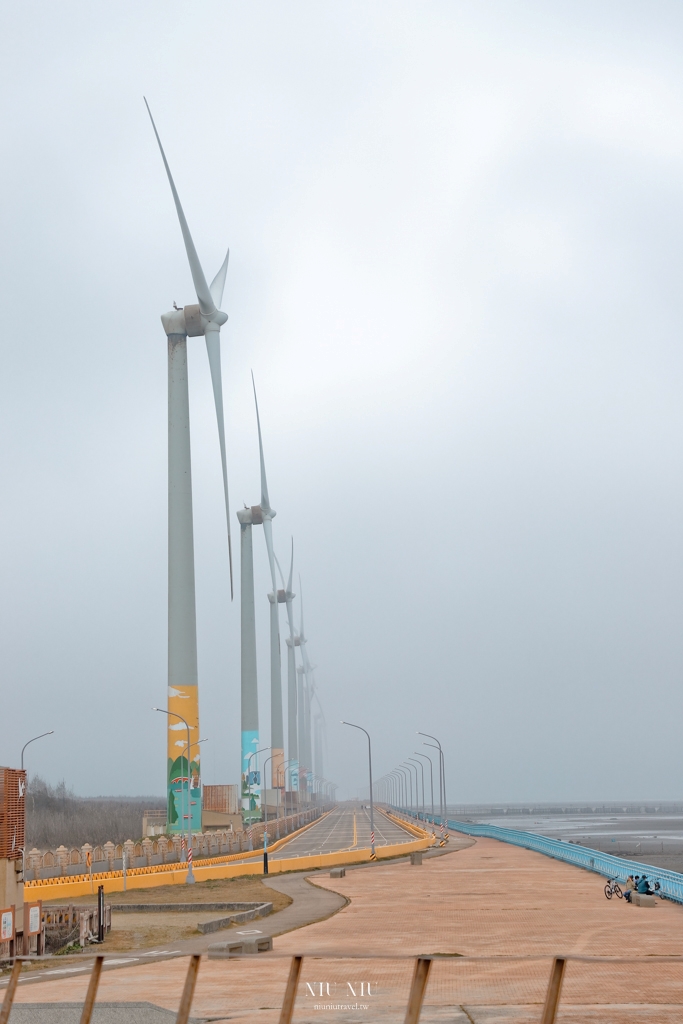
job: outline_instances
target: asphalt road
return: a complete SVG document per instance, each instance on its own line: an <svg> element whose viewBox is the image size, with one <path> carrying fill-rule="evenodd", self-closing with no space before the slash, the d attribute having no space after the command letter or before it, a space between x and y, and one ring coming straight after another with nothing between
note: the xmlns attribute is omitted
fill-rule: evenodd
<svg viewBox="0 0 683 1024"><path fill-rule="evenodd" d="M294 839L271 856L273 860L359 848L368 848L370 844L370 818L369 809L361 804L354 807L345 806L336 808L321 821L315 824L300 836ZM399 826L390 821L379 811L375 811L374 821L376 847L413 841L415 837Z"/></svg>

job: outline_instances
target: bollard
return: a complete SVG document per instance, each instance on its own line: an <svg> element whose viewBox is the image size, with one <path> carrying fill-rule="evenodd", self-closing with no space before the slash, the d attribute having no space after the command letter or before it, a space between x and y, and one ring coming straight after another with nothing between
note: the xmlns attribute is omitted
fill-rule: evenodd
<svg viewBox="0 0 683 1024"><path fill-rule="evenodd" d="M90 1022L98 988L104 957L100 955L95 958L92 970L84 1004L80 1020L80 1024L90 1024Z"/></svg>
<svg viewBox="0 0 683 1024"><path fill-rule="evenodd" d="M104 886L99 884L98 889L98 942L100 943L104 942L105 931L104 912Z"/></svg>
<svg viewBox="0 0 683 1024"><path fill-rule="evenodd" d="M549 981L543 1013L541 1020L541 1024L554 1024L559 1004L562 985L566 963L565 958L555 958L553 964Z"/></svg>
<svg viewBox="0 0 683 1024"><path fill-rule="evenodd" d="M303 958L302 956L293 956L291 964L286 989L279 1020L279 1024L291 1024L292 1019Z"/></svg>
<svg viewBox="0 0 683 1024"><path fill-rule="evenodd" d="M418 957L416 961L409 997L404 1024L418 1024L423 1002L432 961L427 957Z"/></svg>
<svg viewBox="0 0 683 1024"><path fill-rule="evenodd" d="M8 1024L11 1010L22 964L21 960L15 959L9 981L0 1012L0 1024Z"/></svg>
<svg viewBox="0 0 683 1024"><path fill-rule="evenodd" d="M195 988L200 959L200 955L193 955L190 959L183 992L178 1013L176 1020L176 1024L187 1024L188 1020Z"/></svg>

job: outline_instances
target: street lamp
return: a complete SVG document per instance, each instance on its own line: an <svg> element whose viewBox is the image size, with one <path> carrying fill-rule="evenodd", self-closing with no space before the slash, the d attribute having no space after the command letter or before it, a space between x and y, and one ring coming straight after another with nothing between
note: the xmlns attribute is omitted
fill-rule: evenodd
<svg viewBox="0 0 683 1024"><path fill-rule="evenodd" d="M21 754L21 770L24 771L24 752L27 746L39 739L44 737L50 735L54 734L54 729L47 732L34 737L25 743L22 749Z"/></svg>
<svg viewBox="0 0 683 1024"><path fill-rule="evenodd" d="M371 740L369 733L363 727L344 721L340 723L358 729L364 732L367 737L368 743L369 773L370 809L371 841L371 859L376 859L375 849L374 818L373 784L372 779Z"/></svg>
<svg viewBox="0 0 683 1024"><path fill-rule="evenodd" d="M21 770L24 771L24 752L27 746L39 739L54 734L54 729L34 737L25 743L21 751ZM22 878L25 868L25 840L22 849Z"/></svg>
<svg viewBox="0 0 683 1024"><path fill-rule="evenodd" d="M424 745L433 746L439 750L440 760L439 758L440 770L440 792L442 803L441 819L442 835L444 828L444 817L447 817L447 805L445 775L445 759L441 745L437 738L430 734L426 734L418 731L417 734L422 735L434 740L434 744L425 743ZM448 839L447 819L445 825L446 826L445 839Z"/></svg>
<svg viewBox="0 0 683 1024"><path fill-rule="evenodd" d="M399 765L396 770L400 773L402 780L403 784L404 796L403 802L404 806L404 814L406 808L408 804L408 773L406 769Z"/></svg>
<svg viewBox="0 0 683 1024"><path fill-rule="evenodd" d="M184 723L187 729L187 733L188 743L186 748L188 752L187 793L188 844L187 851L188 872L186 880L186 884L194 884L195 880L193 873L191 849L191 811L190 788L190 773L189 754L191 747L190 727L188 722L179 714L155 707L151 710L158 712L163 713L170 717L175 717ZM183 815L182 800L181 802L181 816ZM181 837L182 835L182 821L181 823Z"/></svg>
<svg viewBox="0 0 683 1024"><path fill-rule="evenodd" d="M407 769L409 774L410 798L410 813L413 814L413 808L414 804L413 799L412 776L412 772L415 771L416 782L415 793L415 805L417 802L417 771L414 765L409 765L405 762L401 762L401 766Z"/></svg>
<svg viewBox="0 0 683 1024"><path fill-rule="evenodd" d="M422 791L422 813L424 818L425 805L424 807L424 767L421 761L417 761L413 758L407 758L407 761L411 762L416 765L420 767L421 771Z"/></svg>
<svg viewBox="0 0 683 1024"><path fill-rule="evenodd" d="M248 758L247 763L248 789L248 797L249 811L251 811L251 768L250 770L251 759L264 751L272 748L268 747L261 748L251 753ZM249 825L250 825L248 832L249 838L249 849L253 851L252 834L251 825L252 823L250 815Z"/></svg>
<svg viewBox="0 0 683 1024"><path fill-rule="evenodd" d="M433 765L432 760L429 756L419 752L414 752L417 757L425 758L429 761L430 765L430 777L431 799L431 803L432 825L434 824L433 820L434 816L434 805L433 782Z"/></svg>

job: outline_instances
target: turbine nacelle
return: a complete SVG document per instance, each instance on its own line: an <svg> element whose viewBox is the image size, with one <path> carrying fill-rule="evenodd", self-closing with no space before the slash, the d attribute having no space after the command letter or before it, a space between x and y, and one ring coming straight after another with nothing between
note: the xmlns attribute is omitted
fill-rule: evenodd
<svg viewBox="0 0 683 1024"><path fill-rule="evenodd" d="M218 309L208 317L202 314L198 303L164 313L161 318L166 334L183 334L189 337L195 337L204 336L212 330L219 330L221 326L227 322L229 316Z"/></svg>

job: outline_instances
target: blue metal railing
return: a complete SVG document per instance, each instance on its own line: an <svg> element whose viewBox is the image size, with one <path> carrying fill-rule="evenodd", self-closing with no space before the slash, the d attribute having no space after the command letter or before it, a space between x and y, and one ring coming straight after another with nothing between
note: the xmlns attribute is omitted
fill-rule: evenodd
<svg viewBox="0 0 683 1024"><path fill-rule="evenodd" d="M631 875L647 873L650 882L659 881L661 887L658 893L677 903L683 903L683 874L638 861L630 860L577 845L529 832L491 825L456 821L445 819L444 824L447 829L473 836L487 837L538 852L550 857L623 882ZM417 818L431 823L432 817L418 813ZM395 809L411 818L416 815L402 808ZM433 818L435 825L440 826L441 818L437 815Z"/></svg>

